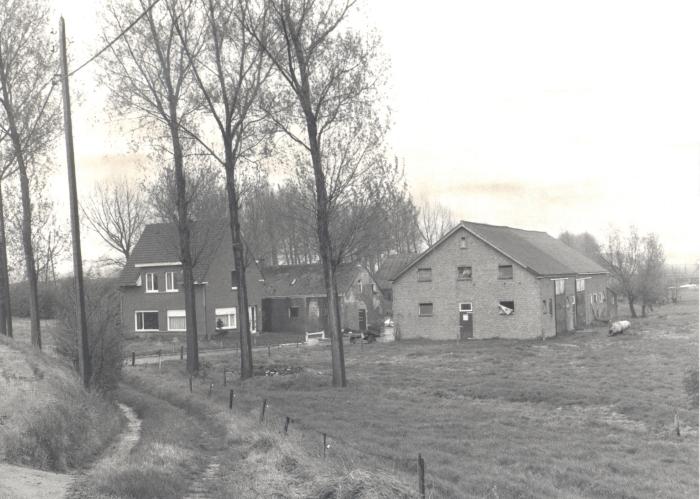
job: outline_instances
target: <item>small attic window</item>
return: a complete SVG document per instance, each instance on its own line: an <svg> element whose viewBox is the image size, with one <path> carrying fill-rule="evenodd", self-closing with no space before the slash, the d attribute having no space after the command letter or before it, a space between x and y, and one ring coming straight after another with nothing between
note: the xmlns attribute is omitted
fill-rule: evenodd
<svg viewBox="0 0 700 499"><path fill-rule="evenodd" d="M467 245L466 236L461 236L459 244L461 250L462 249L466 249L467 247Z"/></svg>

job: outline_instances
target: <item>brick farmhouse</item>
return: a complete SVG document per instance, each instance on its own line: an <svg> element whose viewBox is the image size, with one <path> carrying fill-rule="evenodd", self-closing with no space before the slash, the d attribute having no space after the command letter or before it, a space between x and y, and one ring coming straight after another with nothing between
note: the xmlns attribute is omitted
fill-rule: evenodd
<svg viewBox="0 0 700 499"><path fill-rule="evenodd" d="M122 323L125 331L139 333L185 331L185 312L177 229L175 224L147 224L119 278L121 297ZM324 282L320 265L301 265L262 267L250 258L246 267L249 309L252 332L311 332L325 329L325 320L327 312ZM192 250L194 259L195 307L198 335L209 336L216 332L218 322L223 330L237 332L239 320L237 281L229 229L226 220L193 223L191 234ZM353 264L341 264L336 271L341 308L341 327L357 330L380 324L384 317L385 302L376 283L364 267Z"/></svg>
<svg viewBox="0 0 700 499"><path fill-rule="evenodd" d="M177 229L175 224L147 224L120 276L119 283L121 292L122 322L125 331L142 332L185 332L184 294L182 290L182 278ZM225 220L193 223L191 234L191 245L194 259L195 307L198 334L203 336L214 334L219 320L224 330L238 331L238 297L230 231ZM251 330L256 331L260 325L259 315L263 291L262 276L255 262L249 262L246 269Z"/></svg>
<svg viewBox="0 0 700 499"><path fill-rule="evenodd" d="M393 277L393 315L401 338L462 339L475 338L528 338L551 337L558 333L588 327L597 319L604 320L615 315L616 306L615 295L607 288L608 272L598 264L546 233L462 221L435 244L414 259Z"/></svg>

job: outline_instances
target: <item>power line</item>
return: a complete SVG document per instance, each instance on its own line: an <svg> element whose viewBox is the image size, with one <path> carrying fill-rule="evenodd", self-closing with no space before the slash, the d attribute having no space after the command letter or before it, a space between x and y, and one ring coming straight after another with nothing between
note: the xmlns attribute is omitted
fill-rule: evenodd
<svg viewBox="0 0 700 499"><path fill-rule="evenodd" d="M143 12L104 47L76 69L67 74L69 78L92 62L100 56L122 37L142 19L147 15L160 0L154 0Z"/></svg>

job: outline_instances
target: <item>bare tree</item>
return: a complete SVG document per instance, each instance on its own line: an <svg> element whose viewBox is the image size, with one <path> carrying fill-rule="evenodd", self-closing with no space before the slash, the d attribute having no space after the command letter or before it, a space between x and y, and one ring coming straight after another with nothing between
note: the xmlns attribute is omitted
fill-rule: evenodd
<svg viewBox="0 0 700 499"><path fill-rule="evenodd" d="M146 0L115 0L109 7L108 25L107 30L110 35L123 31L127 23L147 11L142 21L138 23L113 46L104 64L105 80L111 91L114 107L118 112L135 113L153 136L152 144L163 154L167 151L171 159L177 194L177 210L176 217L184 286L187 334L187 368L190 373L196 373L199 368L191 238L190 219L186 188L185 161L186 137L182 137L182 127L189 128L190 119L200 106L194 94L192 68L185 50L176 32L171 12L176 9L177 0L163 0L153 8ZM195 19L186 8L178 18L178 29L190 35L190 30L196 29ZM194 54L199 53L199 44L188 49ZM192 34L191 40L202 40L198 34Z"/></svg>
<svg viewBox="0 0 700 499"><path fill-rule="evenodd" d="M381 122L376 113L385 73L379 57L379 38L373 34L364 35L350 27L348 20L356 1L312 0L263 0L258 4L264 6L264 23L249 29L272 62L280 82L279 88L272 88L269 117L307 157L303 163L312 173L317 238L328 303L328 323L331 339L333 386L345 387L346 381L335 268L336 261L331 233L332 197L345 189L344 181L355 176L353 170L367 167L366 153L375 149L377 141L381 141Z"/></svg>
<svg viewBox="0 0 700 499"><path fill-rule="evenodd" d="M618 289L627 298L631 316L636 319L637 315L634 306L638 296L637 274L641 265L643 247L641 239L636 228L631 226L629 236L623 237L619 230L611 231L602 255L611 274L617 283Z"/></svg>
<svg viewBox="0 0 700 499"><path fill-rule="evenodd" d="M2 132L8 134L19 177L22 206L22 227L21 236L24 254L26 276L30 290L29 297L30 307L31 343L41 349L37 275L32 239L30 176L39 173L38 169L47 165L38 165L37 161L46 153L59 131L59 108L56 100L52 98L54 86L52 80L56 72L56 59L48 25L48 8L43 2L32 0L0 0L0 109L4 115L0 117Z"/></svg>
<svg viewBox="0 0 700 499"><path fill-rule="evenodd" d="M92 196L81 206L83 215L90 227L107 245L120 254L119 258L114 260L115 264L122 266L126 263L141 233L146 222L147 212L147 204L141 188L124 176L99 183L96 187Z"/></svg>
<svg viewBox="0 0 700 499"><path fill-rule="evenodd" d="M259 22L254 12L246 7L244 0L200 0L190 6L200 8L207 41L197 54L192 49L192 42L177 20L183 13L171 9L177 32L189 58L195 78L205 104L206 113L218 132L218 145L211 144L203 134L185 130L223 166L225 172L229 227L237 279L241 354L241 378L253 377L252 351L248 307L244 246L241 234L239 178L242 163L271 135L257 109L257 105L262 87L270 72L270 66L259 46L244 28L246 24L255 25Z"/></svg>
<svg viewBox="0 0 700 499"><path fill-rule="evenodd" d="M455 226L456 222L452 213L447 207L438 202L425 200L421 205L418 217L418 229L425 244L429 247L435 243L444 235Z"/></svg>
<svg viewBox="0 0 700 499"><path fill-rule="evenodd" d="M4 181L7 177L13 173L14 162L11 160L7 161L7 147L9 147L5 140L8 134L4 133L0 135L0 334L13 337L13 327L11 309L11 302L7 248L5 206L3 189ZM9 154L10 158L14 155Z"/></svg>
<svg viewBox="0 0 700 499"><path fill-rule="evenodd" d="M665 278L665 257L663 247L656 234L651 233L644 237L642 242L643 250L639 268L638 287L638 293L642 303L642 317L646 316L647 309L652 310L654 305L664 296L665 292L664 286Z"/></svg>

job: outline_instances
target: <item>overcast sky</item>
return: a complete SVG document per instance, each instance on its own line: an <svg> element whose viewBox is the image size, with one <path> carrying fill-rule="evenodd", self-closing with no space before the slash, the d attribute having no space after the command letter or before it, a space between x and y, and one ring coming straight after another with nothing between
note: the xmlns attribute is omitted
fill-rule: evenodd
<svg viewBox="0 0 700 499"><path fill-rule="evenodd" d="M700 1L684 1L438 1L372 0L365 11L369 23L382 34L386 53L392 64L389 96L393 119L389 147L403 162L413 195L437 200L450 207L459 219L547 231L554 236L563 230L590 231L602 241L611 226L637 225L642 232L658 232L671 262L690 263L700 258L700 234L695 216L700 212L700 33ZM82 93L82 102L74 104L74 125L79 187L84 194L97 182L115 173L135 170L140 157L128 147L128 135L108 121L104 92L95 86L91 65L74 77L71 91ZM65 15L73 66L87 58L99 45L99 0L55 0L55 10ZM57 150L56 197L63 201L65 190L65 156L62 142ZM96 258L106 250L85 234L85 258Z"/></svg>

